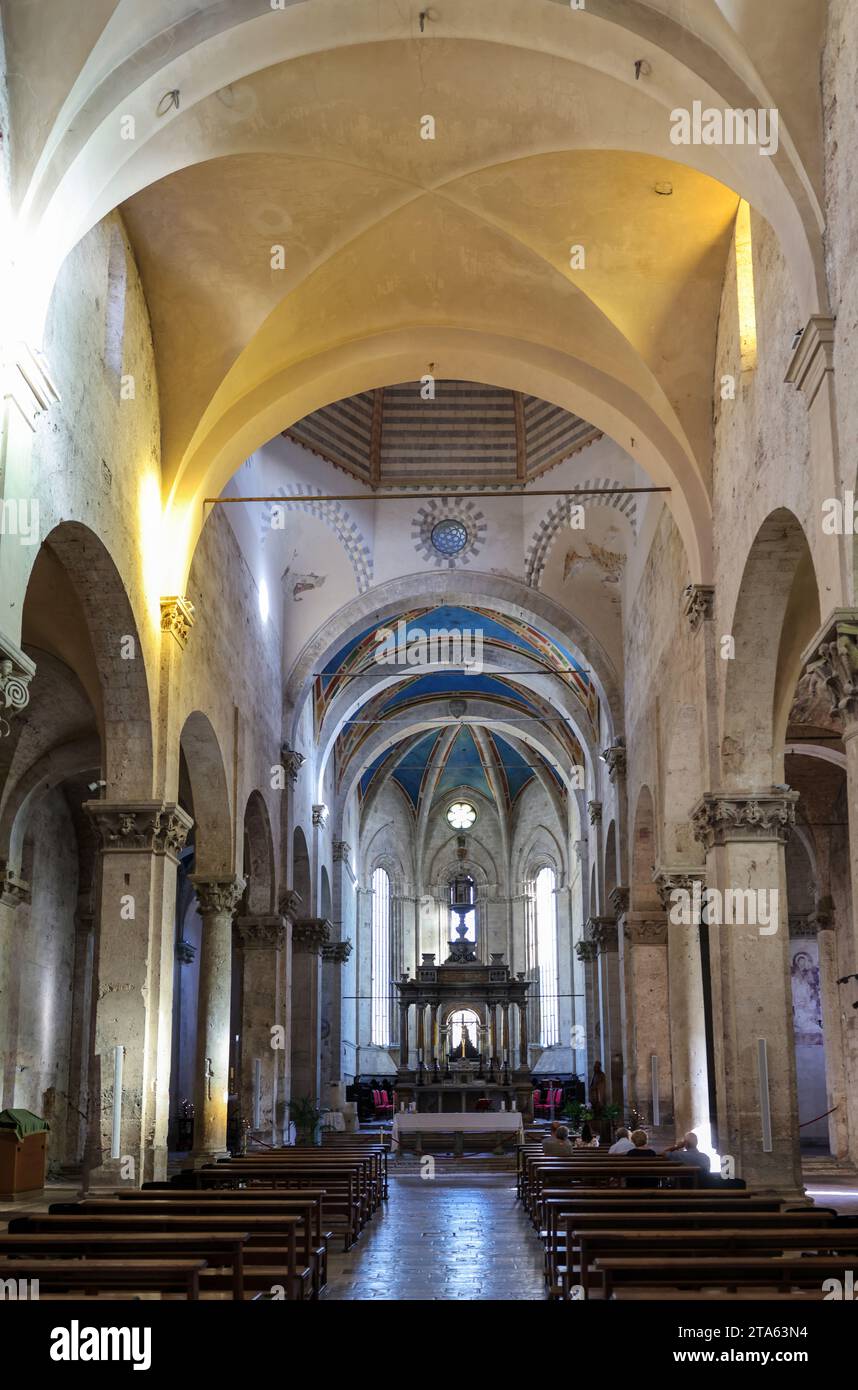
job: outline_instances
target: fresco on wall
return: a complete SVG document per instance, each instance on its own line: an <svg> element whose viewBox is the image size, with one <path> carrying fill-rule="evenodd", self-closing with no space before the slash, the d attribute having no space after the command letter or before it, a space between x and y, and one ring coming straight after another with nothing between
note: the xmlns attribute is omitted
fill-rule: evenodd
<svg viewBox="0 0 858 1390"><path fill-rule="evenodd" d="M816 943L805 939L791 943L791 976L795 1038L796 1045L823 1046L822 1015L819 981L819 973Z"/></svg>

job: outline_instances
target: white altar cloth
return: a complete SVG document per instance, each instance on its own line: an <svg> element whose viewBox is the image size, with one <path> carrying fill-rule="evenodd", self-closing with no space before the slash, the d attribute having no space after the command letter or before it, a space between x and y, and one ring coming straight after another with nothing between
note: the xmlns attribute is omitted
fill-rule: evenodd
<svg viewBox="0 0 858 1390"><path fill-rule="evenodd" d="M397 1147L400 1134L422 1132L473 1133L478 1132L513 1134L518 1142L524 1143L523 1119L520 1112L514 1111L462 1113L439 1113L397 1112L394 1116L392 1126L392 1146Z"/></svg>

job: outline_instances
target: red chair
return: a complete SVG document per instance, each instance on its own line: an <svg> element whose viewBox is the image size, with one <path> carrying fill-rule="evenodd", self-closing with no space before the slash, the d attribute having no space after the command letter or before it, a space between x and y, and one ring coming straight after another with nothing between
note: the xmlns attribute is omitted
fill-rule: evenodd
<svg viewBox="0 0 858 1390"><path fill-rule="evenodd" d="M389 1100L387 1090L373 1091L373 1102L375 1110L375 1116L377 1119L386 1118L392 1115L393 1111L393 1103Z"/></svg>

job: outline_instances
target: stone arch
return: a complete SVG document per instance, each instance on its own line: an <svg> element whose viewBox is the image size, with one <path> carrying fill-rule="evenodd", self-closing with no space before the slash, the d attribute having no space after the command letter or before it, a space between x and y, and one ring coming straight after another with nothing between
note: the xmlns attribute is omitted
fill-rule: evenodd
<svg viewBox="0 0 858 1390"><path fill-rule="evenodd" d="M273 839L268 808L262 795L257 789L249 794L244 813L244 847L245 907L248 915L267 915L274 912L276 899L276 877Z"/></svg>
<svg viewBox="0 0 858 1390"><path fill-rule="evenodd" d="M604 860L604 887L606 906L610 903L610 894L617 886L617 836L615 820L611 819L605 835Z"/></svg>
<svg viewBox="0 0 858 1390"><path fill-rule="evenodd" d="M747 557L733 615L732 634L736 654L727 663L722 724L721 765L723 786L765 788L782 781L785 738L789 715L802 665L801 655L820 623L819 595L811 551L801 524L790 510L782 508L771 513L759 529Z"/></svg>
<svg viewBox="0 0 858 1390"><path fill-rule="evenodd" d="M643 785L639 790L635 812L632 836L631 857L630 908L636 912L659 908L659 900L653 880L653 869L657 859L654 801L649 786Z"/></svg>
<svg viewBox="0 0 858 1390"><path fill-rule="evenodd" d="M282 485L277 488L276 495L285 498L283 502L265 502L259 536L263 541L271 529L276 510L306 514L316 517L330 529L342 545L351 564L358 593L365 593L371 587L373 576L373 556L366 538L346 508L340 502L316 500L321 491L308 485L298 484L289 498L301 493L307 500L287 500L286 488Z"/></svg>
<svg viewBox="0 0 858 1390"><path fill-rule="evenodd" d="M312 898L310 856L306 837L301 826L296 826L293 833L292 871L293 877L292 887L300 899L298 914L302 916L309 916L312 911Z"/></svg>
<svg viewBox="0 0 858 1390"><path fill-rule="evenodd" d="M525 568L526 582L529 587L540 588L545 567L555 540L568 522L570 499L560 499L550 506L532 534L525 557ZM611 496L602 494L580 500L585 507L596 506L612 508L625 517L636 540L638 532L638 505L635 495L618 493ZM574 485L582 489L618 487L616 479L598 478L584 480Z"/></svg>
<svg viewBox="0 0 858 1390"><path fill-rule="evenodd" d="M320 891L319 914L322 917L330 920L332 915L332 898L330 881L327 869L323 864L320 874Z"/></svg>
<svg viewBox="0 0 858 1390"><path fill-rule="evenodd" d="M223 757L216 733L208 717L196 709L186 718L180 737L180 746L187 772L193 806L195 859L195 873L199 875L228 877L234 870L234 859L231 808Z"/></svg>

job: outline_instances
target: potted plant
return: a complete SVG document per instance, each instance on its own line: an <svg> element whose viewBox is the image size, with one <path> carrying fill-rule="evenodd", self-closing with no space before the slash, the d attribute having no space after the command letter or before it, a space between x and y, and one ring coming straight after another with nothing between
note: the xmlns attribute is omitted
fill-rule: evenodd
<svg viewBox="0 0 858 1390"><path fill-rule="evenodd" d="M290 1117L296 1127L296 1145L301 1146L317 1146L321 1143L320 1127L322 1112L310 1097L303 1097L296 1100L290 1100L289 1105Z"/></svg>
<svg viewBox="0 0 858 1390"><path fill-rule="evenodd" d="M599 1122L601 1143L610 1145L614 1143L616 1122L620 1117L620 1106L614 1103L609 1103L604 1106L601 1113Z"/></svg>
<svg viewBox="0 0 858 1390"><path fill-rule="evenodd" d="M563 1107L562 1116L569 1121L570 1128L578 1135L584 1123L589 1123L593 1117L592 1112L589 1107L580 1101L571 1100Z"/></svg>

